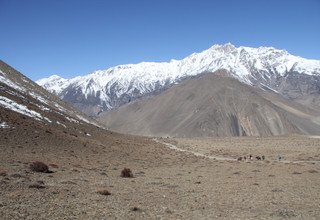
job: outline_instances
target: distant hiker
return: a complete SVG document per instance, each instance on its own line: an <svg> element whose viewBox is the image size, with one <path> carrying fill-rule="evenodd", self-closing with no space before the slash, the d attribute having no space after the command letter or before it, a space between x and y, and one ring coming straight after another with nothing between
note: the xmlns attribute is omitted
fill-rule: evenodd
<svg viewBox="0 0 320 220"><path fill-rule="evenodd" d="M281 155L278 155L278 159L279 161L283 158L282 157Z"/></svg>
<svg viewBox="0 0 320 220"><path fill-rule="evenodd" d="M258 160L261 160L261 157L260 156L256 156L257 161Z"/></svg>
<svg viewBox="0 0 320 220"><path fill-rule="evenodd" d="M245 155L244 158L245 162L247 159Z"/></svg>
<svg viewBox="0 0 320 220"><path fill-rule="evenodd" d="M263 154L261 158L263 160L265 160L265 156Z"/></svg>
<svg viewBox="0 0 320 220"><path fill-rule="evenodd" d="M249 156L250 161L251 160L253 159L253 158L251 154Z"/></svg>

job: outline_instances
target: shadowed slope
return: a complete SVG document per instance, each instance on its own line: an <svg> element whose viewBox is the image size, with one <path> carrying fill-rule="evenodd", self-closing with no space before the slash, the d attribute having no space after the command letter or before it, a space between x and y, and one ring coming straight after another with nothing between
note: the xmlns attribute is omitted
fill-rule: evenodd
<svg viewBox="0 0 320 220"><path fill-rule="evenodd" d="M150 98L125 105L116 110L101 115L100 119L111 129L122 132L143 135L168 136L190 137L211 136L264 136L281 135L293 133L320 133L320 126L310 120L316 118L317 112L311 112L305 113L304 107L298 111L300 105L290 106L290 103L271 91L262 91L241 83L237 80L229 77L227 71L219 71L212 74L207 74L200 77L188 80L167 90L159 95Z"/></svg>

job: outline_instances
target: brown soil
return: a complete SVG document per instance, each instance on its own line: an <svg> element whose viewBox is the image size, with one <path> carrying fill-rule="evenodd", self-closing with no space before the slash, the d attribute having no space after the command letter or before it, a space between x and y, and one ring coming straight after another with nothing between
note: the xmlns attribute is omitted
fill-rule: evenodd
<svg viewBox="0 0 320 220"><path fill-rule="evenodd" d="M318 185L320 178L320 163L316 162L283 163L275 160L278 154L284 155L286 160L295 161L299 160L320 161L320 139L297 136L291 137L265 138L174 139L161 139L182 148L199 153L235 158L249 154L266 156L266 161L220 161L170 149L164 145L147 138L120 135L89 126L80 128L89 132L91 136L79 133L77 137L64 132L53 131L49 133L34 125L26 123L14 128L1 129L0 156L0 170L7 173L0 176L0 219L169 219L280 219L284 218L299 219L320 219L320 189ZM53 173L38 173L30 170L30 163L35 161L45 162ZM133 178L121 178L121 172L125 167L132 170ZM102 190L111 195L96 193Z"/></svg>

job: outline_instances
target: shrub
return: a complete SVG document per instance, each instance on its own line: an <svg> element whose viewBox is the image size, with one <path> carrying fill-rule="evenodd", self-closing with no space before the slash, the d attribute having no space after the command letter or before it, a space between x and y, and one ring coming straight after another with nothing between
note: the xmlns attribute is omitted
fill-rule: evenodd
<svg viewBox="0 0 320 220"><path fill-rule="evenodd" d="M35 172L50 173L52 172L48 170L50 169L49 168L45 163L37 161L30 164L30 169Z"/></svg>
<svg viewBox="0 0 320 220"><path fill-rule="evenodd" d="M45 186L41 184L36 183L34 184L29 185L29 188L42 189L46 188L45 187Z"/></svg>
<svg viewBox="0 0 320 220"><path fill-rule="evenodd" d="M133 177L133 173L132 173L131 169L127 168L124 168L121 172L121 177L128 178L132 178Z"/></svg>
<svg viewBox="0 0 320 220"><path fill-rule="evenodd" d="M318 171L311 169L313 170L308 170L309 173L318 173Z"/></svg>
<svg viewBox="0 0 320 220"><path fill-rule="evenodd" d="M141 211L141 209L137 207L133 207L132 209L131 207L131 211Z"/></svg>
<svg viewBox="0 0 320 220"><path fill-rule="evenodd" d="M98 195L99 194L107 196L112 194L108 191L108 190L105 189L97 191Z"/></svg>
<svg viewBox="0 0 320 220"><path fill-rule="evenodd" d="M0 176L7 176L7 172L2 170L0 170Z"/></svg>

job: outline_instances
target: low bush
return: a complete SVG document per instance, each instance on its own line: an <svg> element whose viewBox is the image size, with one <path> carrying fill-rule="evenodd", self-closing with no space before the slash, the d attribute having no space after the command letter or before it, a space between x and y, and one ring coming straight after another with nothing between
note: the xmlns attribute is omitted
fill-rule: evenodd
<svg viewBox="0 0 320 220"><path fill-rule="evenodd" d="M52 172L50 171L48 166L44 163L39 161L36 161L30 164L30 169L35 172L50 173Z"/></svg>
<svg viewBox="0 0 320 220"><path fill-rule="evenodd" d="M121 172L121 177L128 178L132 178L133 177L133 173L132 173L131 169L127 168L124 168Z"/></svg>
<svg viewBox="0 0 320 220"><path fill-rule="evenodd" d="M34 184L29 185L29 188L42 189L47 188L45 186L41 184L36 183Z"/></svg>
<svg viewBox="0 0 320 220"><path fill-rule="evenodd" d="M107 196L112 194L108 191L108 190L105 189L97 191L98 195L99 194Z"/></svg>
<svg viewBox="0 0 320 220"><path fill-rule="evenodd" d="M0 176L7 176L7 172L2 170L0 170Z"/></svg>
<svg viewBox="0 0 320 220"><path fill-rule="evenodd" d="M131 211L141 211L141 209L137 207L133 207L132 209L131 207Z"/></svg>
<svg viewBox="0 0 320 220"><path fill-rule="evenodd" d="M318 171L316 170L311 169L313 170L308 170L309 173L318 173Z"/></svg>

